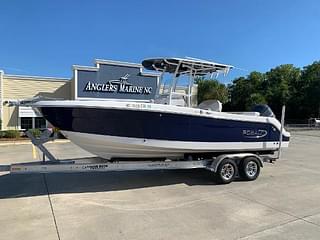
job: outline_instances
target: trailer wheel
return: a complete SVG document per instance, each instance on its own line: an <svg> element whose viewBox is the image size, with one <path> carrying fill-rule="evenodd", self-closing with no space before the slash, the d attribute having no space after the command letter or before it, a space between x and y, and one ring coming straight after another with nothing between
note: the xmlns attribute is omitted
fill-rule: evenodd
<svg viewBox="0 0 320 240"><path fill-rule="evenodd" d="M240 176L246 180L251 181L256 180L260 173L260 164L258 160L254 157L246 157L248 158L244 158L240 165Z"/></svg>
<svg viewBox="0 0 320 240"><path fill-rule="evenodd" d="M234 179L237 173L237 166L233 160L231 159L225 159L223 160L222 160L217 169L216 176L217 181L222 184L226 184L231 183Z"/></svg>

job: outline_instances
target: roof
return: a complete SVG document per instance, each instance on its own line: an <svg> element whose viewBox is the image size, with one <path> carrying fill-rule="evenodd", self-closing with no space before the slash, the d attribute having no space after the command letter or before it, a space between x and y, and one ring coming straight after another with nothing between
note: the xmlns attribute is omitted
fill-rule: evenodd
<svg viewBox="0 0 320 240"><path fill-rule="evenodd" d="M224 64L217 63L199 59L191 58L176 58L170 57L172 58L152 58L143 60L142 64L146 69L150 70L154 70L158 71L171 73L176 74L189 74L191 73L195 75L204 75L212 73L221 73L228 74L229 70L233 68L233 66Z"/></svg>
<svg viewBox="0 0 320 240"><path fill-rule="evenodd" d="M70 78L53 77L41 76L33 76L23 75L19 75L3 74L4 78L9 79L16 79L29 80L46 81L61 81L63 82L70 81Z"/></svg>

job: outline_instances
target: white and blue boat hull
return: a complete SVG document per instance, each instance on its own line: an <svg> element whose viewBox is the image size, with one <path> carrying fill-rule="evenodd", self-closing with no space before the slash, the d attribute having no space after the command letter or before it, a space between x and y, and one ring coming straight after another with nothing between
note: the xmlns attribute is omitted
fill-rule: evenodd
<svg viewBox="0 0 320 240"><path fill-rule="evenodd" d="M266 117L248 116L237 114L214 112L205 110L148 103L142 103L107 101L44 101L33 104L53 126L58 127L67 138L80 147L96 155L106 159L117 158L182 158L187 154L200 154L228 152L250 152L269 153L279 148L280 130L280 123L274 118ZM282 147L287 147L290 136L289 132L283 131L283 140Z"/></svg>

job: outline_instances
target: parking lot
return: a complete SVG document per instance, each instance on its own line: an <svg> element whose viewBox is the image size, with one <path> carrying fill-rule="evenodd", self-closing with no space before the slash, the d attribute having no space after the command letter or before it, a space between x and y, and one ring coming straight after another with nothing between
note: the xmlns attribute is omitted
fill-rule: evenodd
<svg viewBox="0 0 320 240"><path fill-rule="evenodd" d="M216 185L209 172L202 170L144 171L103 173L47 174L13 175L1 172L0 179L0 239L110 239L257 239L320 239L320 131L297 131L292 133L291 147L283 151L282 159L273 164L265 164L258 179L252 182L236 181L228 185ZM30 144L0 145L0 164L8 164L16 162L32 161L32 148ZM48 143L50 149L59 159L91 156L69 142Z"/></svg>

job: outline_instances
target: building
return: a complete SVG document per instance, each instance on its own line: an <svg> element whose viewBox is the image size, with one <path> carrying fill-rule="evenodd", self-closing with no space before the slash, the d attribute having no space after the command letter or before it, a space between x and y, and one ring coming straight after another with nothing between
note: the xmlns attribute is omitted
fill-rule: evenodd
<svg viewBox="0 0 320 240"><path fill-rule="evenodd" d="M36 76L10 75L0 71L0 109L1 129L4 130L14 129L19 130L24 130L32 128L44 128L50 126L42 116L30 107L22 106L8 106L7 102L16 100L29 99L36 97L70 100L111 99L133 99L136 101L142 101L154 99L157 92L162 87L159 87L160 74L156 73L144 72L141 64L104 60L95 60L95 66L73 66L73 78L46 77ZM193 104L196 105L196 85L193 90ZM186 92L185 88L180 86L176 88L181 92Z"/></svg>
<svg viewBox="0 0 320 240"><path fill-rule="evenodd" d="M66 99L71 99L71 83L70 79L60 78L55 78L32 76L8 75L1 71L0 76L0 96L1 104L0 109L2 130L15 129L20 130L32 128L42 128L47 127L46 121L29 107L7 107L4 103L9 100L13 100L26 99L38 96Z"/></svg>

